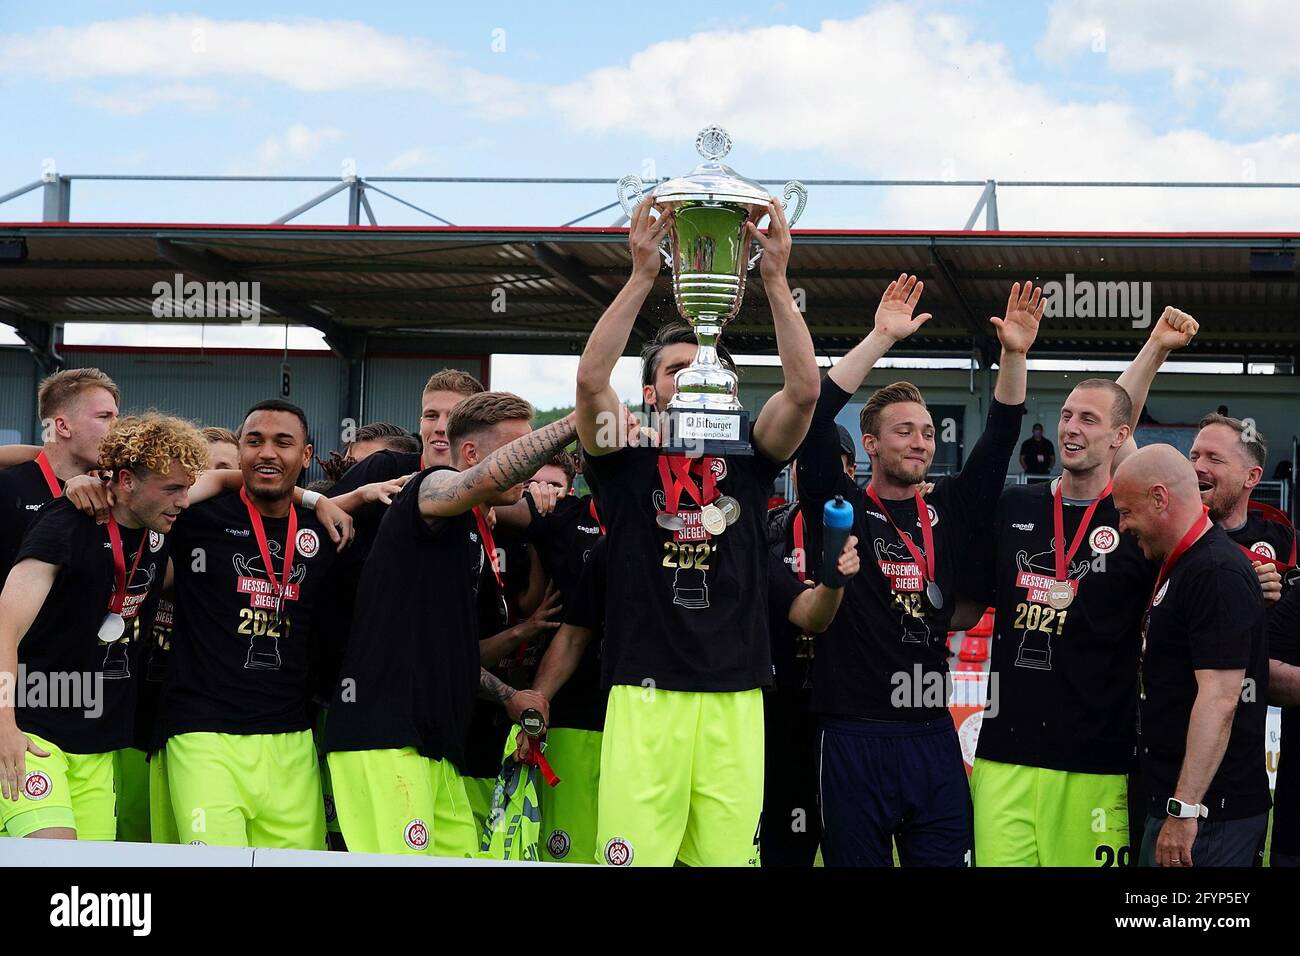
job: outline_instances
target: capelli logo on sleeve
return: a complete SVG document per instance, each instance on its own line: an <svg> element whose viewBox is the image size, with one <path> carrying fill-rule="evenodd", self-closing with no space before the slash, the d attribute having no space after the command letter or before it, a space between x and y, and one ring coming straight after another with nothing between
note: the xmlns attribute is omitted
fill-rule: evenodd
<svg viewBox="0 0 1300 956"><path fill-rule="evenodd" d="M68 893L56 893L51 898L50 926L55 927L113 927L130 928L134 936L148 936L151 932L152 895L147 892L97 893L80 891L79 886L73 885Z"/></svg>

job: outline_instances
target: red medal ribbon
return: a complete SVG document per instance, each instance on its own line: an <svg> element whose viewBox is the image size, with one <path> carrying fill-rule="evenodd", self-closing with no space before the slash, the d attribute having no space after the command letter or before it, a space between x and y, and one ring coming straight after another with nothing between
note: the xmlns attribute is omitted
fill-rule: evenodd
<svg viewBox="0 0 1300 956"><path fill-rule="evenodd" d="M702 489L697 487L691 476L693 459L679 455L660 455L656 461L665 495L665 513L677 514L682 490L686 490L691 498L702 508L717 499L718 493L712 468L713 456L704 456L698 459L702 468Z"/></svg>
<svg viewBox="0 0 1300 956"><path fill-rule="evenodd" d="M1290 520L1286 514L1273 506L1260 502L1250 501L1248 505L1248 511L1253 511L1259 514L1268 521L1282 525L1291 531L1291 548L1289 558L1285 564L1278 558L1268 558L1250 550L1243 545L1238 545L1250 559L1275 563L1280 571L1286 571L1296 566L1297 553L1297 544L1295 532Z"/></svg>
<svg viewBox="0 0 1300 956"><path fill-rule="evenodd" d="M107 525L115 577L114 590L108 606L109 613L121 615L127 593L129 582L138 568L149 533L148 529L143 529L140 543L129 576L126 571L122 540L118 524L110 512Z"/></svg>
<svg viewBox="0 0 1300 956"><path fill-rule="evenodd" d="M792 572L801 580L800 568L796 566L801 560L806 561L806 556L804 550L804 516L802 510L797 507L793 525L793 535L794 553L796 560L792 565Z"/></svg>
<svg viewBox="0 0 1300 956"><path fill-rule="evenodd" d="M528 766L538 767L545 781L549 786L554 787L560 782L551 765L540 749L540 741L533 739L531 743L528 755L524 758L523 763Z"/></svg>
<svg viewBox="0 0 1300 956"><path fill-rule="evenodd" d="M921 554L910 536L897 527L892 517L875 491L873 484L869 483L866 492L878 506L887 521L899 535L918 567L922 571L926 581L931 582L935 581L935 557L932 526L929 520L928 509L919 491L914 492L918 515L918 522L921 526L925 555Z"/></svg>
<svg viewBox="0 0 1300 956"><path fill-rule="evenodd" d="M1178 561L1194 542L1211 524L1208 515L1208 508L1204 506L1201 519L1193 524L1175 547L1165 559L1159 571L1147 610L1150 611L1163 583Z"/></svg>
<svg viewBox="0 0 1300 956"><path fill-rule="evenodd" d="M600 518L597 512L594 498L589 501L589 508L591 517L598 525L602 536L606 535L607 531Z"/></svg>
<svg viewBox="0 0 1300 956"><path fill-rule="evenodd" d="M266 534L261 514L256 509L248 496L246 488L241 487L240 496L246 506L264 564L267 576L273 586L278 587L277 598L277 615L283 606L284 596L287 592L295 551L298 522L296 510L291 501L288 518L288 526L282 575L282 581L277 585Z"/></svg>
<svg viewBox="0 0 1300 956"><path fill-rule="evenodd" d="M44 450L42 450L35 460L48 486L53 498L57 499L62 496L62 488Z"/></svg>
<svg viewBox="0 0 1300 956"><path fill-rule="evenodd" d="M1100 497L1093 501L1087 508L1067 552L1063 551L1065 536L1063 525L1063 498L1061 488L1062 482L1058 480L1054 494L1054 518L1056 574L1056 581L1067 581L1069 565L1086 535L1090 521L1100 502L1112 493L1112 483L1108 482Z"/></svg>
<svg viewBox="0 0 1300 956"><path fill-rule="evenodd" d="M476 506L472 509L481 538L481 542L501 594L505 594L504 587L497 561L497 552L492 534L485 517L480 507Z"/></svg>

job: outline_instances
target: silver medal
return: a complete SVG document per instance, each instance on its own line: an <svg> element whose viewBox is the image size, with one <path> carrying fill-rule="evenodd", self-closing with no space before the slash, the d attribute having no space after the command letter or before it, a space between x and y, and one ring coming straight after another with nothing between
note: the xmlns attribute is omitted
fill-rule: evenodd
<svg viewBox="0 0 1300 956"><path fill-rule="evenodd" d="M1047 602L1050 607L1059 611L1068 608L1074 600L1074 593L1073 589L1068 581L1053 581L1047 590Z"/></svg>
<svg viewBox="0 0 1300 956"><path fill-rule="evenodd" d="M929 581L926 585L925 593L928 603L936 610L940 610L943 606L943 592L935 581Z"/></svg>
<svg viewBox="0 0 1300 956"><path fill-rule="evenodd" d="M677 531L682 530L685 526L685 521L677 514L665 512L659 512L656 517L656 523L662 528L672 531Z"/></svg>
<svg viewBox="0 0 1300 956"><path fill-rule="evenodd" d="M115 643L122 637L125 631L125 621L121 614L110 612L104 618L100 626L98 633L99 640L104 643Z"/></svg>

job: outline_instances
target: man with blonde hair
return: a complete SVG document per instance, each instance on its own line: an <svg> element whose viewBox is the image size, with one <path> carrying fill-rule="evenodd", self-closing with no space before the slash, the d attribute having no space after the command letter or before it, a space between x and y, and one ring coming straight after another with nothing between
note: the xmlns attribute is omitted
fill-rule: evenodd
<svg viewBox="0 0 1300 956"><path fill-rule="evenodd" d="M24 539L0 597L0 821L0 828L10 836L110 840L115 837L114 752L131 744L138 679L127 651L141 624L140 612L149 595L161 588L167 563L167 534L188 503L189 490L207 460L204 440L190 424L167 416L152 414L118 420L104 437L96 465L112 474L109 485L114 501L105 523L83 514L65 497L41 509Z"/></svg>
<svg viewBox="0 0 1300 956"><path fill-rule="evenodd" d="M61 370L45 378L38 388L38 412L42 423L43 443L37 451L30 446L7 446L0 453L0 509L0 574L6 573L12 565L27 527L42 506L61 495L67 481L96 467L99 443L118 416L120 399L119 387L97 367Z"/></svg>

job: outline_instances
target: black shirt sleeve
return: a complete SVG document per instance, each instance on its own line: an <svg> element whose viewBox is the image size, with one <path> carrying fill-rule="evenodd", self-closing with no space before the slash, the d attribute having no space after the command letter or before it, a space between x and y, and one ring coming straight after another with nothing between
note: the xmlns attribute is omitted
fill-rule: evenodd
<svg viewBox="0 0 1300 956"><path fill-rule="evenodd" d="M579 580L577 597L566 605L564 612L564 623L600 632L604 615L606 539L602 537L593 547L583 567Z"/></svg>
<svg viewBox="0 0 1300 956"><path fill-rule="evenodd" d="M65 566L70 563L80 541L77 518L81 515L67 499L61 498L43 507L38 513L26 532L15 558L15 563L31 558L53 565Z"/></svg>
<svg viewBox="0 0 1300 956"><path fill-rule="evenodd" d="M769 550L768 565L769 585L768 589L769 603L769 614L772 622L788 622L789 612L794 601L807 590L811 590L811 586L804 584L778 556Z"/></svg>
<svg viewBox="0 0 1300 956"><path fill-rule="evenodd" d="M968 514L980 525L979 516L983 516L985 522L991 516L1004 487L1011 455L1020 432L1021 419L1025 412L1025 405L1006 405L994 399L991 404L984 429L961 470L949 483L949 493L954 499L953 504L959 514Z"/></svg>
<svg viewBox="0 0 1300 956"><path fill-rule="evenodd" d="M355 464L344 473L330 490L328 496L337 497L351 492L364 485L380 481L390 481L410 472L404 466L402 458L396 453L389 450L381 450L371 454ZM415 470L420 470L417 462Z"/></svg>
<svg viewBox="0 0 1300 956"><path fill-rule="evenodd" d="M798 452L798 485L801 495L813 500L828 498L840 490L844 473L835 418L853 396L841 388L827 376L823 376L820 393L807 436Z"/></svg>

